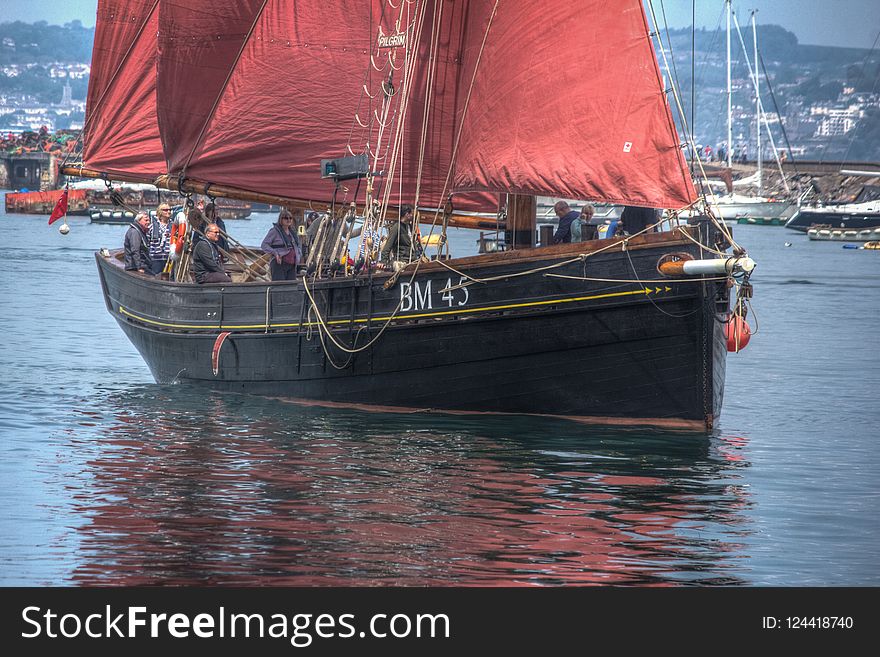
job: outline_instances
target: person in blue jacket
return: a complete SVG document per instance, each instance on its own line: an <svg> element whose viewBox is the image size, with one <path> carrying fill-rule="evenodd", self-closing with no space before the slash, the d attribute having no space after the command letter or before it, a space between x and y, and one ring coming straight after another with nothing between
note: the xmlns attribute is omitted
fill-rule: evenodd
<svg viewBox="0 0 880 657"><path fill-rule="evenodd" d="M555 203L554 210L559 220L558 228L554 234L552 244L568 243L572 242L571 224L579 218L579 212L571 209L567 202L559 200Z"/></svg>

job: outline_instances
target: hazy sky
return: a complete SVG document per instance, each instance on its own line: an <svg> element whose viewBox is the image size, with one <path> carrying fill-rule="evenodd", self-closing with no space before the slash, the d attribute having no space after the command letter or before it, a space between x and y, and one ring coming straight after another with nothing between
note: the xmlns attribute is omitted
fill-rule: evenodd
<svg viewBox="0 0 880 657"><path fill-rule="evenodd" d="M770 23L777 24L794 33L801 44L827 45L872 48L880 32L880 0L733 0L733 7L737 14L740 25L744 26L752 9L758 9L758 23ZM4 0L4 9L0 17L0 22L19 20L30 22L45 20L54 24L62 24L78 18L86 26L94 25L97 0ZM664 9L670 27L685 27L692 24L692 0L652 0L658 17ZM724 0L696 0L696 25L710 30L724 24L722 17ZM540 0L503 0L522 2L540 2ZM616 0L605 0L611 4Z"/></svg>

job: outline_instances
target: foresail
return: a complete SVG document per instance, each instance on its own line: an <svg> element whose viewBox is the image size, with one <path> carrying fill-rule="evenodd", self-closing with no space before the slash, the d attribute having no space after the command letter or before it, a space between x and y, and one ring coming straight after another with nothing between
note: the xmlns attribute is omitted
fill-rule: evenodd
<svg viewBox="0 0 880 657"><path fill-rule="evenodd" d="M694 201L694 192L663 90L659 71L640 0L544 0L540 2L498 2L496 16L488 23L496 0L471 0L473 21L469 24L462 71L473 71L479 58L456 159L456 188L502 190L655 207L680 208Z"/></svg>
<svg viewBox="0 0 880 657"><path fill-rule="evenodd" d="M166 171L166 165L158 128L156 108L156 36L158 28L158 0L99 0L87 103L83 159L85 166L104 172L115 173L124 179L137 178L150 179Z"/></svg>

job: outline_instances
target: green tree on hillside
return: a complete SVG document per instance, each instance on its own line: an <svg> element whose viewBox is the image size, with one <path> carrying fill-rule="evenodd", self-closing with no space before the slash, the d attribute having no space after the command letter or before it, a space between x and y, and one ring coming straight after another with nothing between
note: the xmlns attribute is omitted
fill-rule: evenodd
<svg viewBox="0 0 880 657"><path fill-rule="evenodd" d="M853 87L856 92L870 93L880 90L880 63L877 64L864 66L858 65L852 65L847 68L847 85Z"/></svg>
<svg viewBox="0 0 880 657"><path fill-rule="evenodd" d="M19 64L61 62L88 63L91 59L91 54L94 37L94 28L84 28L80 21L76 20L61 26L49 24L45 21L39 21L32 24L19 21L0 23L0 60L5 64Z"/></svg>
<svg viewBox="0 0 880 657"><path fill-rule="evenodd" d="M847 159L857 161L866 161L875 162L879 159L877 147L880 142L880 108L873 107L868 109L850 135L851 143L848 150Z"/></svg>
<svg viewBox="0 0 880 657"><path fill-rule="evenodd" d="M835 80L827 83L823 83L820 76L816 75L794 88L793 93L801 96L809 103L832 102L838 99L843 89L843 84L839 81Z"/></svg>

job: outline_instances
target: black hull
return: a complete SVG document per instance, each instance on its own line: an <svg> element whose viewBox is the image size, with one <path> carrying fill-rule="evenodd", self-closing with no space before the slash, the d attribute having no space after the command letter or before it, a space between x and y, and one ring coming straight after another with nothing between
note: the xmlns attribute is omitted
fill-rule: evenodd
<svg viewBox="0 0 880 657"><path fill-rule="evenodd" d="M448 282L458 283L459 277L436 263L422 266L409 289L406 271L391 290L382 288L389 276L314 282L313 296L334 337L345 344L361 346L375 338L403 297L404 307L372 347L351 356L328 343L325 351L315 316L311 317L302 282L196 286L155 281L124 272L114 260L97 256L108 308L145 360L158 382L193 381L217 388L317 402L400 409L554 415L610 424L650 425L701 430L712 427L721 409L726 352L722 316L728 299L725 285L714 282L613 283L531 274L442 293ZM694 243L664 234L633 242L628 252L606 252L587 259L587 277L633 279L657 281L657 259L667 252L696 252ZM515 274L572 258L584 245L567 245L534 251L499 253L456 261L455 269L478 278ZM584 278L584 265L580 260L551 271L556 275ZM222 332L231 333L220 347L215 376L211 355ZM418 285L419 295L402 294Z"/></svg>
<svg viewBox="0 0 880 657"><path fill-rule="evenodd" d="M880 226L880 213L820 212L808 210L802 210L786 223L786 227L797 231L806 233L813 226L827 226L831 228L838 228L857 231Z"/></svg>

